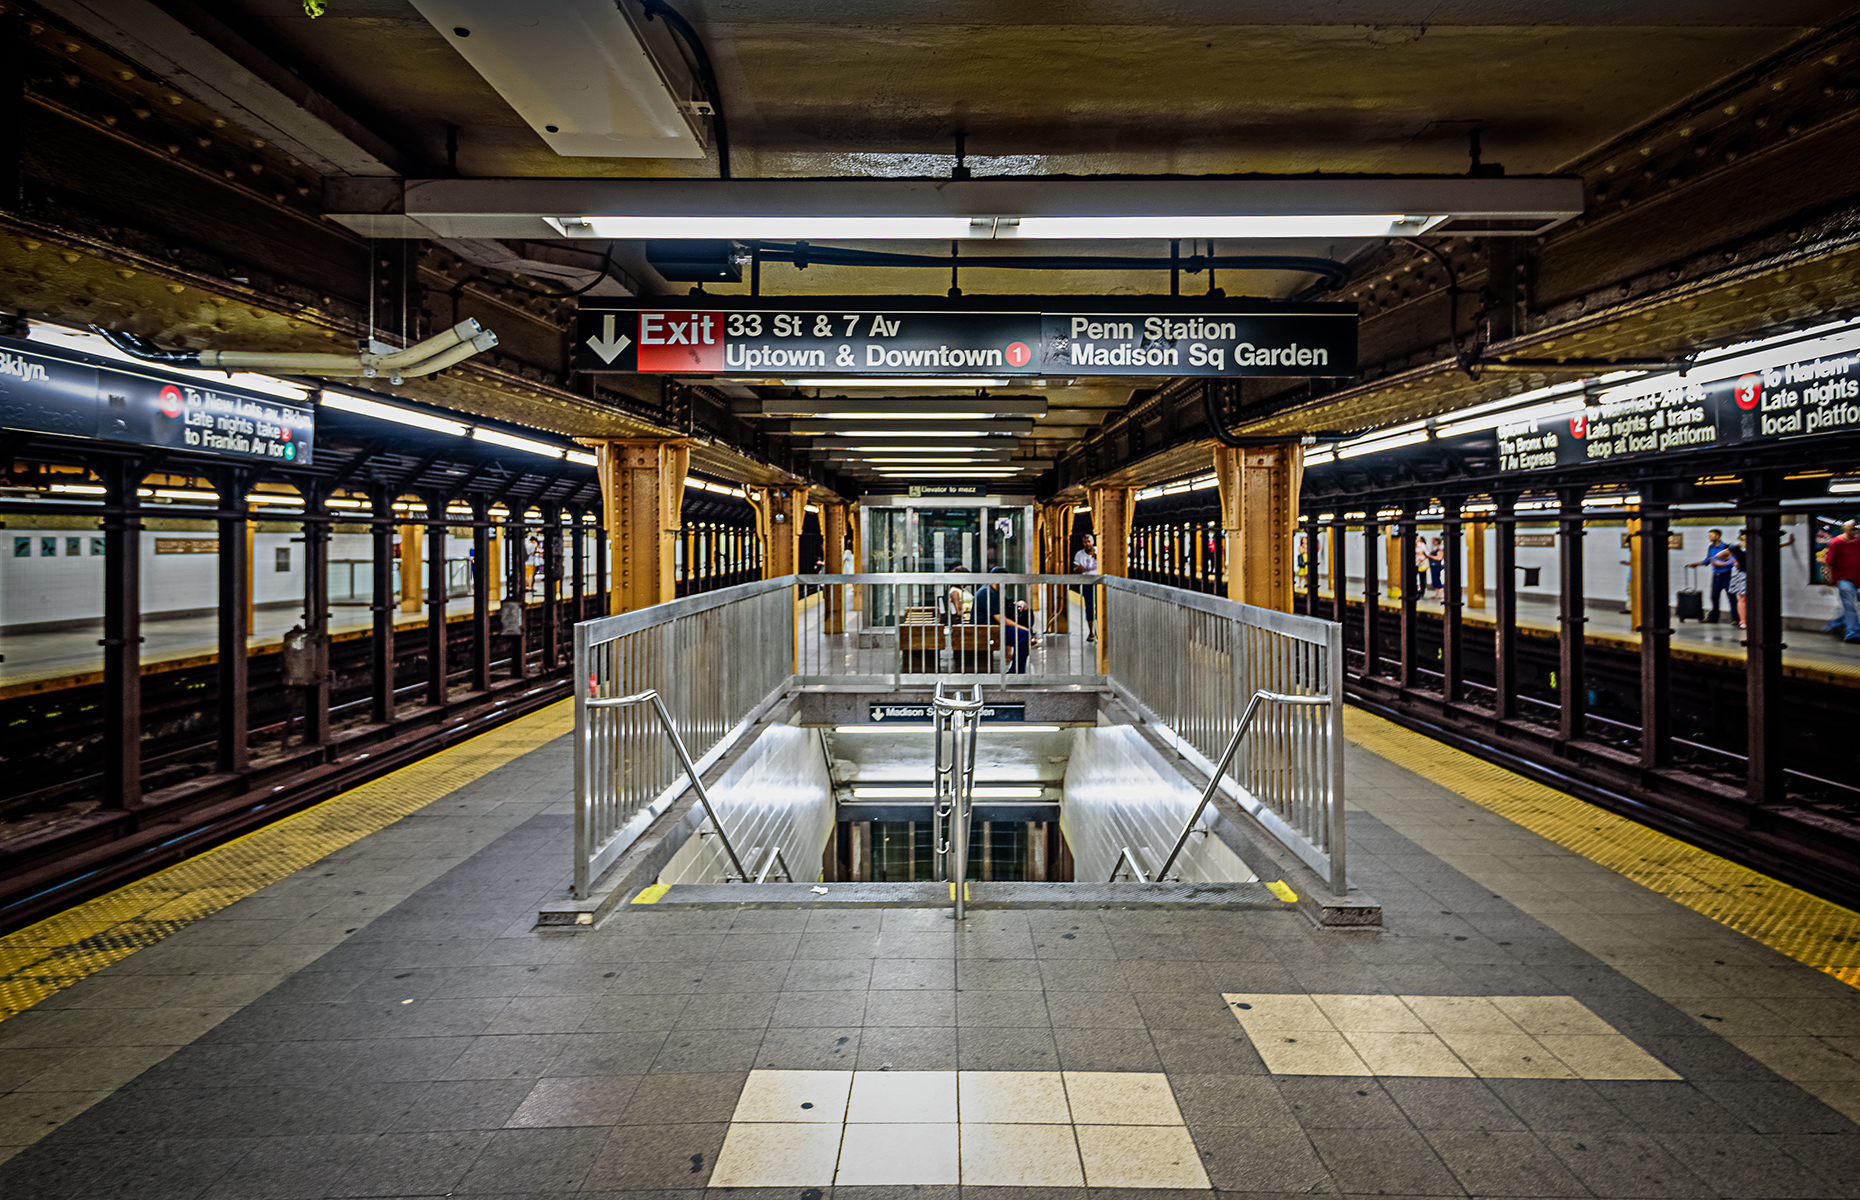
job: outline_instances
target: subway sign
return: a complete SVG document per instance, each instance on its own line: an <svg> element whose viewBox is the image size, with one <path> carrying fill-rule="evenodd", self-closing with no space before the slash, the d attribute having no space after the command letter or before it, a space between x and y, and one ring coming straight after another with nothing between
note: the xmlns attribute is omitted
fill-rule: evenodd
<svg viewBox="0 0 1860 1200"><path fill-rule="evenodd" d="M1357 313L1353 305L1275 305L1234 301L1220 306L1112 306L1074 311L982 311L959 306L879 308L863 298L838 304L756 301L754 307L694 307L584 306L578 317L575 366L578 371L721 376L924 376L931 377L1124 375L1346 377L1356 373Z"/></svg>
<svg viewBox="0 0 1860 1200"><path fill-rule="evenodd" d="M226 385L212 379L164 372L36 343L0 338L0 428L100 439L278 465L308 466L313 460L314 409L309 400L293 400Z"/></svg>
<svg viewBox="0 0 1860 1200"><path fill-rule="evenodd" d="M1841 335L1695 367L1688 377L1665 374L1602 392L1592 406L1499 427L1496 434L1502 471L1555 468L1624 459L1673 458L1708 449L1860 430L1860 332Z"/></svg>

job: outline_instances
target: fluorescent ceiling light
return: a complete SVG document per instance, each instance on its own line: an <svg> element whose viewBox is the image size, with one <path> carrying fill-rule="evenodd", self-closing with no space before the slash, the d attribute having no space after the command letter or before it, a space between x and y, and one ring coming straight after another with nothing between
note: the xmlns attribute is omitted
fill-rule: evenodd
<svg viewBox="0 0 1860 1200"><path fill-rule="evenodd" d="M1584 394L1579 390L1528 407L1516 408L1457 421L1438 427L1435 434L1439 437L1451 437L1498 428L1502 426L1550 419L1580 411L1584 406Z"/></svg>
<svg viewBox="0 0 1860 1200"><path fill-rule="evenodd" d="M1012 428L994 429L982 426L963 428L936 427L917 429L859 428L840 430L804 430L795 432L811 436L832 433L836 436L850 438L971 438L999 436L1024 436Z"/></svg>
<svg viewBox="0 0 1860 1200"><path fill-rule="evenodd" d="M295 506L302 506L305 502L299 497L293 497L274 494L253 493L246 496L246 502L252 504L269 504Z"/></svg>
<svg viewBox="0 0 1860 1200"><path fill-rule="evenodd" d="M592 466L598 466L598 458L594 454L578 450L569 450L564 454L567 460L581 465Z"/></svg>
<svg viewBox="0 0 1860 1200"><path fill-rule="evenodd" d="M825 240L873 240L916 239L945 241L972 237L972 218L941 216L611 216L544 218L566 237L669 240L684 239L729 240L784 239Z"/></svg>
<svg viewBox="0 0 1860 1200"><path fill-rule="evenodd" d="M329 498L324 502L327 507L349 509L372 508L370 501L341 498Z"/></svg>
<svg viewBox="0 0 1860 1200"><path fill-rule="evenodd" d="M1105 240L1197 238L1259 239L1302 238L1348 239L1414 236L1443 221L1444 215L1369 214L1024 216L832 216L804 215L674 216L596 216L544 218L564 236L621 239L665 239L946 240L965 239Z"/></svg>
<svg viewBox="0 0 1860 1200"><path fill-rule="evenodd" d="M1025 217L1015 225L999 222L995 235L1039 239L1186 239L1201 238L1260 239L1288 238L1347 239L1415 236L1445 219L1441 216L1414 216L1398 214L1364 214L1356 215L1256 215L1056 217Z"/></svg>
<svg viewBox="0 0 1860 1200"><path fill-rule="evenodd" d="M456 436L465 436L471 427L466 423L341 392L325 389L322 394L320 406Z"/></svg>
<svg viewBox="0 0 1860 1200"><path fill-rule="evenodd" d="M888 786L856 786L851 790L854 800L911 799L935 799L935 786L892 785ZM1045 795L1045 789L1038 786L1008 786L976 785L971 792L975 799L1039 799Z"/></svg>
<svg viewBox="0 0 1860 1200"><path fill-rule="evenodd" d="M49 486L50 492L83 495L102 495L107 494L107 488L100 485L76 484L53 484Z"/></svg>
<svg viewBox="0 0 1860 1200"><path fill-rule="evenodd" d="M1350 458L1425 442L1429 436L1425 429L1390 437L1384 437L1340 447L1335 451L1338 458Z"/></svg>
<svg viewBox="0 0 1860 1200"><path fill-rule="evenodd" d="M526 438L508 434L496 430L480 427L472 431L473 439L527 452L554 459L564 458L565 450L561 447Z"/></svg>
<svg viewBox="0 0 1860 1200"><path fill-rule="evenodd" d="M1844 494L1860 492L1860 477L1848 476L1836 476L1831 478L1829 482L1828 491L1833 494Z"/></svg>
<svg viewBox="0 0 1860 1200"><path fill-rule="evenodd" d="M894 378L847 377L843 378L817 378L783 379L779 381L783 386L837 388L956 388L963 389L1001 387L1007 386L1014 381L1003 377L933 378L911 377Z"/></svg>
<svg viewBox="0 0 1860 1200"><path fill-rule="evenodd" d="M932 728L928 723L887 722L882 724L837 725L833 731L837 734L892 733L901 728L913 731L924 731ZM1067 727L1055 724L1020 724L1016 723L1001 725L991 723L987 726L988 732L1023 733L1045 733L1062 731Z"/></svg>
<svg viewBox="0 0 1860 1200"><path fill-rule="evenodd" d="M931 412L917 412L907 411L897 412L879 411L833 412L824 414L836 421L925 421L948 420L973 421L1003 416L1019 417L1019 414L998 413L982 408L973 408L966 410L955 410Z"/></svg>

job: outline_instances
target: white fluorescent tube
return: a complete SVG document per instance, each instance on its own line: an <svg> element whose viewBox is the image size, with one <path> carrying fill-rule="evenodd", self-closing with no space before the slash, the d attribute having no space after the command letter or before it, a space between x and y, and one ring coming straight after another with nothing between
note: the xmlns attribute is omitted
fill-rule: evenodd
<svg viewBox="0 0 1860 1200"><path fill-rule="evenodd" d="M856 786L851 790L854 800L893 799L935 799L935 786ZM1037 786L1002 786L976 785L971 795L976 799L1039 799L1045 794L1045 789Z"/></svg>
<svg viewBox="0 0 1860 1200"><path fill-rule="evenodd" d="M560 230L563 236L623 239L710 239L715 240L804 239L812 240L967 239L973 235L970 217L912 216L594 216L556 219L543 218Z"/></svg>
<svg viewBox="0 0 1860 1200"><path fill-rule="evenodd" d="M1414 432L1367 442L1354 444L1338 448L1336 454L1338 458L1350 458L1395 448L1417 444L1427 440L1428 434L1424 429Z"/></svg>
<svg viewBox="0 0 1860 1200"><path fill-rule="evenodd" d="M48 487L51 492L84 495L102 495L107 494L108 488L98 485L60 484L53 484Z"/></svg>
<svg viewBox="0 0 1860 1200"><path fill-rule="evenodd" d="M1006 378L935 378L913 377L890 378L847 377L843 378L813 378L783 379L779 381L783 386L833 388L925 388L966 389L1008 386L1013 380Z"/></svg>
<svg viewBox="0 0 1860 1200"><path fill-rule="evenodd" d="M594 454L578 450L567 450L565 456L568 461L588 466L598 466L598 458Z"/></svg>
<svg viewBox="0 0 1860 1200"><path fill-rule="evenodd" d="M470 428L466 423L326 389L322 392L321 406L456 436L465 436Z"/></svg>
<svg viewBox="0 0 1860 1200"><path fill-rule="evenodd" d="M477 427L472 432L473 439L556 459L564 458L565 450L560 447L482 427Z"/></svg>
<svg viewBox="0 0 1860 1200"><path fill-rule="evenodd" d="M142 495L151 496L155 498L189 500L197 500L218 502L219 497L217 493L191 490L163 489L139 489Z"/></svg>
<svg viewBox="0 0 1860 1200"><path fill-rule="evenodd" d="M1187 216L1023 217L1016 226L1003 223L996 228L996 236L1013 236L1024 239L1172 239L1217 238L1240 239L1267 238L1375 238L1417 235L1442 218L1430 216L1411 216L1396 214L1366 214L1358 215L1219 215Z"/></svg>
<svg viewBox="0 0 1860 1200"><path fill-rule="evenodd" d="M890 733L901 727L915 731L930 728L928 723L912 723L896 722L880 724L838 725L833 730L836 734L855 733ZM991 732L1027 733L1044 732L1059 732L1064 730L1064 726L1053 724L1015 724L997 725L991 722L989 728Z"/></svg>
<svg viewBox="0 0 1860 1200"><path fill-rule="evenodd" d="M1211 214L1207 215L1130 215L1021 217L990 215L958 216L834 216L808 215L676 216L593 216L544 218L565 236L622 239L686 239L935 240L1004 238L1069 240L1094 239L1244 238L1374 238L1417 235L1444 218L1436 215L1372 214L1306 214L1260 215Z"/></svg>

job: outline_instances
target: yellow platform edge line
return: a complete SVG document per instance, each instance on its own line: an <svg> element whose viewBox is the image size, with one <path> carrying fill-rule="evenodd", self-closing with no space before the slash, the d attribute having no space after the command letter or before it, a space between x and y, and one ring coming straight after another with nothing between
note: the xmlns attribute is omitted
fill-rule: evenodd
<svg viewBox="0 0 1860 1200"><path fill-rule="evenodd" d="M0 1022L115 962L387 826L572 729L573 701L562 701L493 728L163 870L0 938Z"/></svg>
<svg viewBox="0 0 1860 1200"><path fill-rule="evenodd" d="M1345 708L1344 729L1347 740L1541 836L1794 959L1860 988L1860 914L1574 797L1562 793L1362 710Z"/></svg>

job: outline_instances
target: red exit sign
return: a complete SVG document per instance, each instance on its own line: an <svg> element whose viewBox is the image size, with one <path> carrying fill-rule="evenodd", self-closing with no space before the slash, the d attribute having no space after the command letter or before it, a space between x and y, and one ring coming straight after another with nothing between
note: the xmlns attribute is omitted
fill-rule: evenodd
<svg viewBox="0 0 1860 1200"><path fill-rule="evenodd" d="M718 312L661 311L644 310L639 313L637 369L642 372L717 372L724 368L724 316Z"/></svg>

